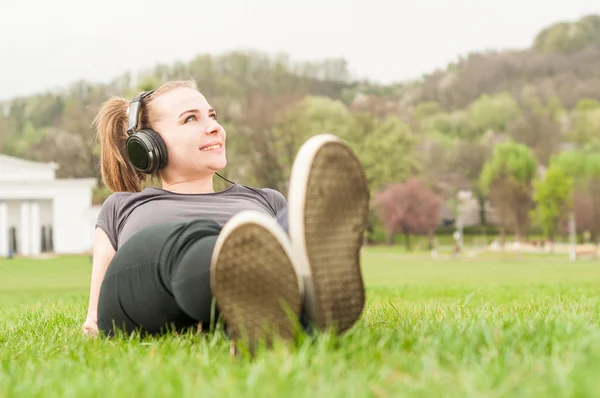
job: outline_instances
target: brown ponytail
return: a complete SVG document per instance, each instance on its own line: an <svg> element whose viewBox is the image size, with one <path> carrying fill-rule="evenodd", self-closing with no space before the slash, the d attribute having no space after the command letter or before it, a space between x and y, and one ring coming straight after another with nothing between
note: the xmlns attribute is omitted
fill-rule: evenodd
<svg viewBox="0 0 600 398"><path fill-rule="evenodd" d="M100 141L101 150L100 161L102 179L104 183L111 191L116 192L122 191L131 192L139 192L141 188L143 178L131 165L127 159L126 151L127 127L128 119L127 110L130 102L124 98L114 97L102 104L99 112L94 121L98 138Z"/></svg>

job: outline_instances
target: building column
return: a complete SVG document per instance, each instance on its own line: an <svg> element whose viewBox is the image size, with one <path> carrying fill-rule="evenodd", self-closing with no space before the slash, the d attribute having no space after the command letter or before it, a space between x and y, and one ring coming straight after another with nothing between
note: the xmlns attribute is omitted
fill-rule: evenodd
<svg viewBox="0 0 600 398"><path fill-rule="evenodd" d="M40 207L39 202L33 200L30 204L30 255L35 256L41 254L41 235L40 212Z"/></svg>
<svg viewBox="0 0 600 398"><path fill-rule="evenodd" d="M30 203L27 200L21 201L20 206L19 243L17 248L20 255L27 256L31 254L31 247L30 243L31 239L30 218Z"/></svg>
<svg viewBox="0 0 600 398"><path fill-rule="evenodd" d="M8 218L8 206L6 202L0 201L0 257L7 257L9 253L9 241Z"/></svg>

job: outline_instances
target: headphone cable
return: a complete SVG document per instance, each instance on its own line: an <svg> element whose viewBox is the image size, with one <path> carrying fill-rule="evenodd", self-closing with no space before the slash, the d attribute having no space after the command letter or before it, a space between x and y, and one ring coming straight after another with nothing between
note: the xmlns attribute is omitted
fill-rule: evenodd
<svg viewBox="0 0 600 398"><path fill-rule="evenodd" d="M269 201L262 192L254 188L246 186L245 185L236 183L224 177L218 173L216 173L217 176L233 185L238 185L242 186L247 189L251 190L256 193L260 195L265 201L272 211L275 217L277 213Z"/></svg>

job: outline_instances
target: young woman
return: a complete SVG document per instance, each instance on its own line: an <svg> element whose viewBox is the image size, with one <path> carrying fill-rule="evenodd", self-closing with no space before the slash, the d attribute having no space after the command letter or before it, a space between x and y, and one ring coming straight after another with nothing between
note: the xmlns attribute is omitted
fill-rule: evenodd
<svg viewBox="0 0 600 398"><path fill-rule="evenodd" d="M237 184L216 193L213 188L213 178L226 164L226 133L206 99L191 81L171 81L132 100L113 98L104 103L94 123L101 143L101 169L103 181L114 193L103 203L95 232L89 306L83 330L88 335L142 332L154 334L194 327L204 328L217 314L222 318L233 341L243 337L251 343L263 338L290 338L299 325L320 329L332 327L341 333L351 327L359 317L364 306L365 296L359 258L367 218L369 195L363 170L355 155L343 141L332 135L316 135L306 142L298 153L293 167L287 201L281 193L271 189L256 189ZM147 175L157 176L162 187L140 188Z"/></svg>

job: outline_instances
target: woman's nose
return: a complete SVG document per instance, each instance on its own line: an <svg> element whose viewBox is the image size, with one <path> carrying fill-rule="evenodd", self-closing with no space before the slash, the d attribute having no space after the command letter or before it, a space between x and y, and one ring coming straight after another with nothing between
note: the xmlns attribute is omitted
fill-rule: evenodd
<svg viewBox="0 0 600 398"><path fill-rule="evenodd" d="M216 123L209 126L208 127L206 131L206 134L209 135L215 135L219 133L221 129L221 126L217 123Z"/></svg>

